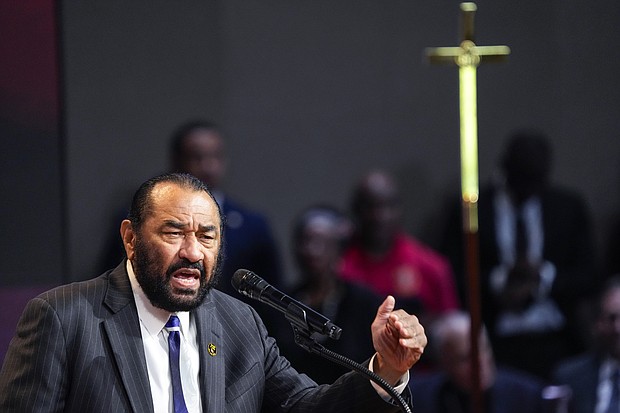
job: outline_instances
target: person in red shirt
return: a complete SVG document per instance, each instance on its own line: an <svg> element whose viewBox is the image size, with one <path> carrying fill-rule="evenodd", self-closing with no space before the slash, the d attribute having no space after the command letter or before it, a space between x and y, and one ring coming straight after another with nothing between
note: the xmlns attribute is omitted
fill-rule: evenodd
<svg viewBox="0 0 620 413"><path fill-rule="evenodd" d="M421 311L431 317L455 309L459 307L453 273L448 260L444 257L408 234L401 226L402 206L398 188L393 178L386 171L374 170L362 177L354 191L352 202L352 212L356 226L354 238L343 255L342 270L342 277L347 280L361 283L368 286L380 295L391 294L397 296L402 305L406 301L410 310Z"/></svg>

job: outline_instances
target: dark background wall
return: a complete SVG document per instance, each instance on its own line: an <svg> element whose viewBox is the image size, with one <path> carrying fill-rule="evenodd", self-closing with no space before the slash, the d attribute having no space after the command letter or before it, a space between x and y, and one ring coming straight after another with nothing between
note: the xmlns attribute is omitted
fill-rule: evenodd
<svg viewBox="0 0 620 413"><path fill-rule="evenodd" d="M0 286L14 283L49 284L60 281L63 261L62 194L61 161L62 157L61 140L58 132L59 124L59 73L57 63L56 29L53 3L49 0L34 0L26 4L13 0L2 3L0 8L0 134L2 145L0 151L0 214L2 218L0 242Z"/></svg>
<svg viewBox="0 0 620 413"><path fill-rule="evenodd" d="M281 244L289 275L294 276L287 247L291 219L302 207L321 200L345 207L355 178L372 166L385 167L396 174L405 191L407 206L406 223L411 232L432 243L441 224L441 205L446 194L459 191L458 80L456 67L429 66L423 58L424 47L458 45L459 2L444 0L431 2L391 1L152 1L60 2L58 8L60 73L55 72L54 54L42 64L28 65L32 79L16 84L21 71L11 69L26 53L14 43L48 26L37 44L45 50L55 52L52 1L39 0L48 13L48 25L43 27L38 14L19 12L18 7L3 3L2 24L24 24L32 30L16 30L16 39L0 36L3 57L2 86L2 207L0 282L3 286L23 286L85 279L96 275L106 239L135 187L146 178L167 169L167 139L177 124L196 116L212 118L225 128L231 168L226 184L233 194L269 215ZM481 66L478 73L480 180L485 181L493 173L503 140L516 127L538 127L549 133L555 146L554 181L580 190L594 213L598 242L602 246L611 216L619 209L620 110L620 51L612 46L620 39L620 2L601 0L586 7L576 0L531 1L477 1L476 27L478 45L508 44L513 52L506 63ZM57 87L59 78L63 117L57 114L54 100L36 98L25 118L8 98L14 93ZM46 79L46 86L33 86L33 82Z"/></svg>
<svg viewBox="0 0 620 413"><path fill-rule="evenodd" d="M0 360L4 359L4 354L25 301L43 290L63 282L63 264L66 260L66 232L63 226L64 211L62 172L62 140L60 136L59 78L55 12L52 0L34 0L27 2L8 0L0 3L0 217Z"/></svg>

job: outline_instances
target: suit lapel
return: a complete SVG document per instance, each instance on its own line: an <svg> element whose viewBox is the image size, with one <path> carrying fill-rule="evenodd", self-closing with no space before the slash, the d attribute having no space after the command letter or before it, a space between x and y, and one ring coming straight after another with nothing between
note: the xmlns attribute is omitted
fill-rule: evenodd
<svg viewBox="0 0 620 413"><path fill-rule="evenodd" d="M219 413L225 411L225 362L224 353L226 350L222 345L222 326L215 316L213 298L211 294L208 294L203 305L192 313L196 318L197 333L200 359L200 371L199 375L202 404L204 413Z"/></svg>
<svg viewBox="0 0 620 413"><path fill-rule="evenodd" d="M153 411L152 397L150 387L139 322L131 288L125 268L125 261L110 274L109 287L103 302L112 310L113 315L103 322L105 332L109 340L113 355L125 389L134 412Z"/></svg>

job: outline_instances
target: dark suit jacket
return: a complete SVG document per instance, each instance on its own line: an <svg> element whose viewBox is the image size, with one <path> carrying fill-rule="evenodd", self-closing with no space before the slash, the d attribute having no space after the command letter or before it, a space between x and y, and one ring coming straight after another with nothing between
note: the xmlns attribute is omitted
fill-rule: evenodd
<svg viewBox="0 0 620 413"><path fill-rule="evenodd" d="M137 312L125 266L123 262L117 268L91 280L63 286L42 294L29 302L20 320L0 374L0 412L152 412L153 407ZM207 413L242 412L287 412L398 411L397 407L383 401L365 378L356 373L348 373L332 386L318 386L306 376L298 374L279 353L274 340L268 336L262 322L250 307L218 291L212 290L202 305L192 313L196 320L198 338L200 345L200 383L203 411ZM208 342L217 345L217 354L211 357L206 350Z"/></svg>
<svg viewBox="0 0 620 413"><path fill-rule="evenodd" d="M596 286L595 257L590 216L584 201L574 193L561 188L549 187L541 194L541 201L544 239L543 250L543 258L556 266L557 273L551 294L566 313L574 309L574 302ZM478 208L479 224L479 258L483 298L489 298L489 272L500 263L500 255L496 238L496 231L494 202L496 187L488 186L481 191ZM465 294L466 287L462 228L460 206L457 201L451 213L440 250L448 256L455 270L462 299L467 302ZM487 327L492 329L496 309L491 306L493 300L485 299L483 303Z"/></svg>
<svg viewBox="0 0 620 413"><path fill-rule="evenodd" d="M495 383L486 396L488 405L484 412L491 413L540 413L544 412L542 395L543 383L536 378L510 369L498 369ZM422 413L458 413L454 408L447 410L443 407L441 398L446 396L447 377L442 373L433 373L423 376L412 377L410 384L412 396L415 401L415 413Z"/></svg>
<svg viewBox="0 0 620 413"><path fill-rule="evenodd" d="M553 379L554 383L567 385L572 389L571 410L572 413L594 413L596 405L597 397L598 377L600 365L600 358L591 353L578 356L564 361L558 365L553 374Z"/></svg>

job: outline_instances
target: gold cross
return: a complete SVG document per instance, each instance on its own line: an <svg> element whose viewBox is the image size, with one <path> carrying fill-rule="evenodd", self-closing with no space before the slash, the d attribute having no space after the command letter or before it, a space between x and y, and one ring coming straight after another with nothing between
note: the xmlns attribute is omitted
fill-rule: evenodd
<svg viewBox="0 0 620 413"><path fill-rule="evenodd" d="M468 294L471 322L470 346L472 366L479 366L480 359L478 337L482 327L479 284L478 241L478 215L477 206L479 193L478 172L476 70L481 61L501 60L511 52L507 46L477 46L474 42L474 15L477 8L474 2L461 3L463 38L459 47L427 48L426 53L432 63L455 63L459 68L460 108L461 186L463 213L463 228L465 235L465 269L469 286ZM476 413L485 413L480 373L477 368L471 368L472 393L471 397L472 411Z"/></svg>
<svg viewBox="0 0 620 413"><path fill-rule="evenodd" d="M427 48L426 53L431 63L455 63L459 68L460 104L461 167L461 189L464 206L464 226L466 232L476 233L478 228L477 209L477 204L479 192L478 174L477 116L476 70L481 62L504 60L510 52L509 46L477 46L474 42L474 16L477 8L474 2L461 3L463 39L458 47L447 47Z"/></svg>

